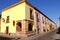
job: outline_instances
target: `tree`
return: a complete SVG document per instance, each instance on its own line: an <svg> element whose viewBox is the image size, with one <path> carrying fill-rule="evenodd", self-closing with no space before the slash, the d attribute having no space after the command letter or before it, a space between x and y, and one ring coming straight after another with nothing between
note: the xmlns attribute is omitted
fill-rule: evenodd
<svg viewBox="0 0 60 40"><path fill-rule="evenodd" d="M1 15L0 13L0 17L1 19Z"/></svg>

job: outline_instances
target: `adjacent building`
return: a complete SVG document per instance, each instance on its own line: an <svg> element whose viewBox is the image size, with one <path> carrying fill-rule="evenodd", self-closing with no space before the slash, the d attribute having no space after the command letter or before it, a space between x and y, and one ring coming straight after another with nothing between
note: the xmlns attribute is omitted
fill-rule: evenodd
<svg viewBox="0 0 60 40"><path fill-rule="evenodd" d="M56 29L57 26L55 22L54 22L45 15L35 7L25 0L21 0L23 1L17 3L13 5L8 7L8 8L3 9L2 12L1 25L1 32L7 34L15 34L19 36L27 36L35 34L38 34L50 31Z"/></svg>

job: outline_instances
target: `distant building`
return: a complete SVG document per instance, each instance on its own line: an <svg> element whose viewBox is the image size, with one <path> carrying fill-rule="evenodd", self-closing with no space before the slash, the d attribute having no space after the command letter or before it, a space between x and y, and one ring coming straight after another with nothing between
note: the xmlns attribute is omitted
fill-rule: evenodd
<svg viewBox="0 0 60 40"><path fill-rule="evenodd" d="M34 34L35 34L35 32L41 33L48 32L48 31L56 29L56 23L54 22L45 15L40 11L28 2L25 0L21 1L23 2L19 2L3 10L2 11L1 25L1 32L3 33L10 34L14 34L15 32L16 35L23 36L28 36Z"/></svg>

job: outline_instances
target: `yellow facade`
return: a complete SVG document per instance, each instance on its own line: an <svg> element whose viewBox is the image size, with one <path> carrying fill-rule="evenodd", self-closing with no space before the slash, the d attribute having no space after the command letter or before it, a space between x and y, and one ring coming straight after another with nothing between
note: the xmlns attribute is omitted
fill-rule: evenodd
<svg viewBox="0 0 60 40"><path fill-rule="evenodd" d="M22 32L24 32L27 33L30 30L28 28L29 27L29 23L31 23L32 24L32 28L31 29L32 29L32 31L35 31L35 24L34 24L34 19L32 19L30 18L30 7L34 11L32 13L34 18L34 13L37 11L38 13L37 14L39 13L39 14L42 14L42 15L38 15L38 16L43 16L44 19L43 20L44 20L44 25L42 21L42 17L41 18L39 17L39 19L41 23L41 25L38 25L39 26L38 30L42 30L43 29L43 27L47 27L45 28L47 32L47 30L50 31L50 23L51 23L51 21L44 15L38 11L37 9L30 5L31 5L26 3L26 2L24 2L11 8L7 9L8 10L2 11L2 19L1 19L1 32L4 33L6 32L6 28L8 26L9 27L8 33L16 33L16 24L17 24L17 22L21 22L22 23ZM6 23L6 18L7 18L7 16L9 16L9 23ZM15 26L13 26L13 21L15 21ZM5 22L3 22L3 19L5 19ZM47 19L45 20L45 18ZM22 33L23 35L24 33ZM46 25L45 22L46 22ZM41 26L41 29L40 29ZM53 23L53 22L52 22ZM43 24L43 25L42 24ZM31 27L31 26L30 27Z"/></svg>
<svg viewBox="0 0 60 40"><path fill-rule="evenodd" d="M1 32L5 33L6 27L7 26L9 26L9 33L15 33L16 31L16 26L13 26L13 23L12 23L14 19L16 23L17 20L22 20L26 19L25 14L25 3L26 2L22 3L16 6L5 11L2 11L2 18L4 18L6 20L7 16L9 16L10 20L9 19L10 23L6 23L6 21L4 22L2 22L3 20L1 22Z"/></svg>
<svg viewBox="0 0 60 40"><path fill-rule="evenodd" d="M33 13L35 9L30 6L26 3L25 5L26 5L25 9L26 7L26 19L31 20L30 17L30 7L33 11ZM33 14L34 16L34 13Z"/></svg>
<svg viewBox="0 0 60 40"><path fill-rule="evenodd" d="M27 20L29 20L33 21L35 20L31 20L30 17L30 7L33 11L32 15L33 14L34 16L34 11L35 9L30 6L26 3L25 6L25 10L26 8L25 13L26 11L25 16ZM34 26L34 22L33 25L32 29L35 30Z"/></svg>
<svg viewBox="0 0 60 40"><path fill-rule="evenodd" d="M27 19L25 20L31 20L30 17L30 9L31 7L24 2L25 3L22 3L16 6L4 11L2 11L2 17L3 19L4 17L5 21L4 23L2 19L1 24L1 32L5 33L6 32L5 29L6 31L6 26L10 27L9 28L9 33L16 33L16 24L15 25L14 27L13 24L13 20L15 20L15 23L17 22L16 21L23 20ZM6 24L6 20L7 16L9 16L10 19L8 24L7 22ZM33 25L32 29L34 30L34 22ZM33 7L32 9L34 10Z"/></svg>

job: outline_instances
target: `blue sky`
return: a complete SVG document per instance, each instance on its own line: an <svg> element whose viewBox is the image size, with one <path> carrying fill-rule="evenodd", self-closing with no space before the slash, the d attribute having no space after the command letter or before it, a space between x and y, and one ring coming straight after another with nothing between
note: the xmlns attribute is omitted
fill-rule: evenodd
<svg viewBox="0 0 60 40"><path fill-rule="evenodd" d="M51 19L57 23L58 25L58 19L60 15L60 0L28 0L28 2L29 2L42 12L46 15ZM1 10L8 7L9 6L10 6L22 0L0 0L0 13L1 15Z"/></svg>

